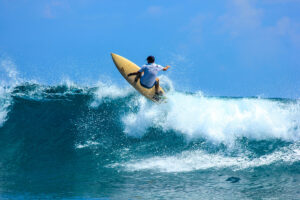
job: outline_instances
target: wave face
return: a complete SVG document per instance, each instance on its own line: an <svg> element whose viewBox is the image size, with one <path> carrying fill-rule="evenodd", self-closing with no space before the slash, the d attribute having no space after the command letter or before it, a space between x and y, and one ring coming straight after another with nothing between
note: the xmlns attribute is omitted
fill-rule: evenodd
<svg viewBox="0 0 300 200"><path fill-rule="evenodd" d="M174 91L169 83L166 103L156 104L149 101L130 88L122 88L101 83L94 87L82 87L72 84L63 84L55 86L48 86L31 83L19 83L13 86L0 86L0 193L2 198L49 198L58 197L71 198L75 197L84 198L94 197L116 199L160 198L173 199L184 199L188 194L191 199L274 198L298 199L299 195L300 151L300 100L284 99L240 98L222 97L207 97L200 93L186 93Z"/></svg>

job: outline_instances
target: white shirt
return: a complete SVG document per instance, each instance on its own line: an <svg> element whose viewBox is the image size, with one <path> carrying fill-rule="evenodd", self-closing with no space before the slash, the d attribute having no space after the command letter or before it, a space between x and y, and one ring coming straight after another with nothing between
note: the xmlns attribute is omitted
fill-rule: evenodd
<svg viewBox="0 0 300 200"><path fill-rule="evenodd" d="M164 67L160 65L153 63L149 64L147 64L143 65L139 72L144 72L144 73L140 80L141 84L146 86L150 88L154 86L155 80L158 72L162 70L163 70Z"/></svg>

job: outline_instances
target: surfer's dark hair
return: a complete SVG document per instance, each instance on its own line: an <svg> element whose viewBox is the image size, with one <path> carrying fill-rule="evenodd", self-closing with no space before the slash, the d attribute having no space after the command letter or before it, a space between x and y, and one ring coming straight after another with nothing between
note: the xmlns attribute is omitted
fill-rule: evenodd
<svg viewBox="0 0 300 200"><path fill-rule="evenodd" d="M155 57L153 56L148 56L147 58L147 62L150 63L154 63L155 61Z"/></svg>

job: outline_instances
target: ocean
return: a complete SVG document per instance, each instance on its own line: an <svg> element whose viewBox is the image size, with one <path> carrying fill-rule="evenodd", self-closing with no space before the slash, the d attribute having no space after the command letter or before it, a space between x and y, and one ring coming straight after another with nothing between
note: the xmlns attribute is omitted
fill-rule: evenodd
<svg viewBox="0 0 300 200"><path fill-rule="evenodd" d="M167 100L159 104L154 103L144 98L132 88L100 83L92 87L71 84L45 85L29 82L24 82L13 85L0 86L0 199L103 199L107 200L132 199L300 199L300 99L292 99L249 97L223 97L207 96L200 92L192 93L174 90L171 86L167 86Z"/></svg>

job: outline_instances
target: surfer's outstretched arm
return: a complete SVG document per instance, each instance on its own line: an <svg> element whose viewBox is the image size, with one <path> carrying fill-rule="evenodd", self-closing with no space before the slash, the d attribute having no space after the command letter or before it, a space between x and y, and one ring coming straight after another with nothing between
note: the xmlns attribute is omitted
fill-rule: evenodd
<svg viewBox="0 0 300 200"><path fill-rule="evenodd" d="M171 67L168 65L162 69L164 70L162 71L165 71L169 69Z"/></svg>

